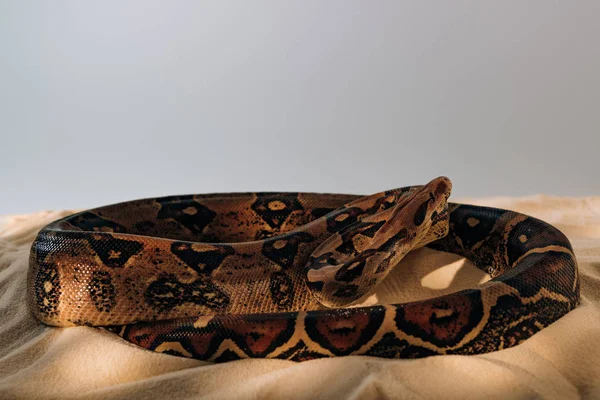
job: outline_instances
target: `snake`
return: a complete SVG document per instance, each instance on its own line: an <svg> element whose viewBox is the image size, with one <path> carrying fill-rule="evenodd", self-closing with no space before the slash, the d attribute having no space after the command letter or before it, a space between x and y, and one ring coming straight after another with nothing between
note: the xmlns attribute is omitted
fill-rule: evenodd
<svg viewBox="0 0 600 400"><path fill-rule="evenodd" d="M424 185L409 186L369 195L286 192L223 193L171 196L130 201L83 211L50 223L39 231L31 247L27 280L27 306L39 321L50 326L94 326L115 334L133 344L156 352L214 362L253 358L276 358L297 361L352 355L407 359L441 355L474 355L515 347L578 306L580 299L580 286L576 259L568 238L553 226L539 219L509 210L448 202L453 183L443 175ZM456 254L467 259L492 278L477 286L436 297L397 304L360 305L409 251L423 247Z"/></svg>

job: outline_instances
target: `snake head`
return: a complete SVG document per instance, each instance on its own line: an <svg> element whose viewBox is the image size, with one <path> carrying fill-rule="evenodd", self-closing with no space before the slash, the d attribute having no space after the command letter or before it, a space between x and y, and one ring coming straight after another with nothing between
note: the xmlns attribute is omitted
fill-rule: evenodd
<svg viewBox="0 0 600 400"><path fill-rule="evenodd" d="M344 227L333 234L313 251L306 266L306 282L313 295L324 305L330 307L346 306L360 298L380 283L394 266L411 250L421 247L446 235L449 228L448 200L452 185L447 177L438 177L425 185L407 190L400 189L383 192L346 205L346 208L360 208L363 212L353 224Z"/></svg>

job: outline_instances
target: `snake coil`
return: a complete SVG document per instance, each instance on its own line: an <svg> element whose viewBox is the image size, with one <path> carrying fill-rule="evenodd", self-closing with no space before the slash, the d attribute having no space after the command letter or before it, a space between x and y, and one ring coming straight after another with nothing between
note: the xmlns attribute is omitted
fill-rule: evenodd
<svg viewBox="0 0 600 400"><path fill-rule="evenodd" d="M329 356L364 355L392 358L414 358L440 354L478 354L515 346L576 307L579 302L579 283L576 261L569 241L559 230L540 220L511 211L447 202L451 188L450 180L442 176L424 185L395 189L368 196L306 193L238 193L176 196L132 201L79 212L43 227L32 246L28 276L28 307L41 322L57 326L102 326L135 344L159 352L219 362L251 357L305 360ZM347 307L377 286L408 251L424 246L464 256L493 278L478 287L422 301L364 307Z"/></svg>

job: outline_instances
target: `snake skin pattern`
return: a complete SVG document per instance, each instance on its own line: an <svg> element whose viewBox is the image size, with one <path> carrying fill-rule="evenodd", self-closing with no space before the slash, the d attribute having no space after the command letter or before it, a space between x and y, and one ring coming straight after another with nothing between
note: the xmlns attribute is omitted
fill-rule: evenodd
<svg viewBox="0 0 600 400"><path fill-rule="evenodd" d="M87 325L104 327L135 344L158 352L219 362L245 358L279 358L299 361L331 356L364 355L391 358L414 358L442 354L478 354L515 346L579 305L579 283L576 261L569 241L560 231L543 221L507 210L448 203L452 183L442 176L423 186L404 187L368 196L306 193L240 193L178 196L132 201L81 212L54 222L43 228L32 245L28 278L28 304L34 315L44 323L57 326ZM424 246L464 256L493 278L478 287L435 298L408 303L347 308L377 286L408 251Z"/></svg>

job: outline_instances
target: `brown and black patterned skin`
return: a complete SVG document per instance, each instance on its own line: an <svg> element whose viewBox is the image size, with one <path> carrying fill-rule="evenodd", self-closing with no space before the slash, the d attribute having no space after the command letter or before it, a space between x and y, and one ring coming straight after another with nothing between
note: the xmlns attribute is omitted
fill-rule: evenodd
<svg viewBox="0 0 600 400"><path fill-rule="evenodd" d="M106 327L130 342L155 351L218 362L252 357L303 360L333 356L366 355L390 358L414 358L442 354L478 354L515 346L568 312L579 304L579 284L576 261L568 239L557 229L535 218L504 210L448 203L452 183L442 176L425 185L391 190L369 196L306 193L242 193L180 196L132 201L90 210L58 220L42 229L32 246L28 284L30 309L41 322L57 326L85 325ZM346 308L374 288L409 250L424 246L463 255L494 278L475 288L417 302Z"/></svg>

